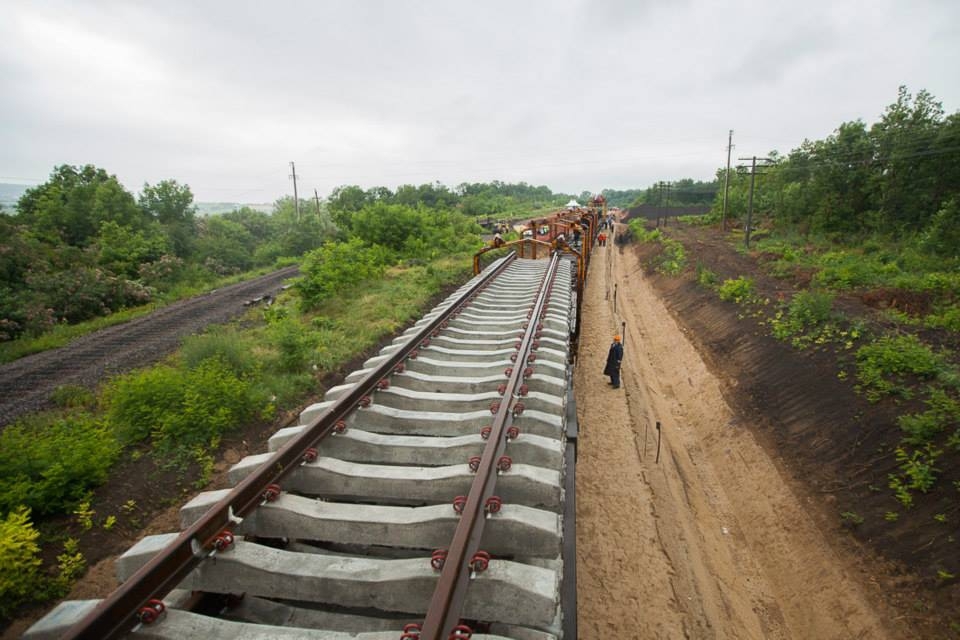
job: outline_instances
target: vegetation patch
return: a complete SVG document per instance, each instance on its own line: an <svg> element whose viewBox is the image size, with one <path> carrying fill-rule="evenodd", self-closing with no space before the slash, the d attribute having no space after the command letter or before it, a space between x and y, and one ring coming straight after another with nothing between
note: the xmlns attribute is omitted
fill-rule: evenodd
<svg viewBox="0 0 960 640"><path fill-rule="evenodd" d="M665 235L658 229L648 231L644 228L642 219L630 220L629 227L632 236L639 242L660 244L661 252L651 260L651 264L656 271L668 275L674 276L678 275L686 268L687 260L685 249L681 243Z"/></svg>

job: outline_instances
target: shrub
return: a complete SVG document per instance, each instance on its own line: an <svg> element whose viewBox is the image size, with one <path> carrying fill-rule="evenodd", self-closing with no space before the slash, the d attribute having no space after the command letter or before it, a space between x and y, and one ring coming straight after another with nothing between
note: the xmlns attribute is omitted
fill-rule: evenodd
<svg viewBox="0 0 960 640"><path fill-rule="evenodd" d="M718 278L717 274L701 264L697 264L697 280L700 285L712 289L718 284Z"/></svg>
<svg viewBox="0 0 960 640"><path fill-rule="evenodd" d="M316 308L336 294L355 288L365 281L381 276L388 262L388 252L380 246L367 247L359 238L354 238L346 242L331 242L305 255L301 270L303 275L295 286L301 298L301 306L305 309Z"/></svg>
<svg viewBox="0 0 960 640"><path fill-rule="evenodd" d="M215 357L201 362L195 367L186 371L163 366L127 375L115 382L107 394L108 420L125 442L137 441L150 433L159 451L173 453L180 458L190 456L196 449L216 446L223 433L248 421L266 408L264 393L249 380L238 377L222 359Z"/></svg>
<svg viewBox="0 0 960 640"><path fill-rule="evenodd" d="M856 354L860 389L865 390L868 400L874 402L885 396L895 394L905 398L911 397L911 393L905 385L908 381L908 376L929 380L947 372L947 366L942 357L934 353L914 335L884 336L872 343L860 347Z"/></svg>
<svg viewBox="0 0 960 640"><path fill-rule="evenodd" d="M738 304L742 304L751 301L755 293L754 280L741 276L736 279L727 279L719 287L718 292L720 299L726 301L732 301Z"/></svg>
<svg viewBox="0 0 960 640"><path fill-rule="evenodd" d="M39 535L31 522L29 509L21 507L9 513L0 522L0 621L8 619L19 605L37 598L43 592L43 579L39 570L41 565L40 549L36 542Z"/></svg>
<svg viewBox="0 0 960 640"><path fill-rule="evenodd" d="M137 371L115 378L109 385L104 393L107 421L121 442L125 445L141 441L163 422L167 413L174 411L180 406L184 392L184 382L182 372L172 366L160 365L154 367Z"/></svg>
<svg viewBox="0 0 960 640"><path fill-rule="evenodd" d="M904 442L919 446L932 442L935 436L960 420L960 403L943 389L932 388L926 401L927 409L924 413L905 415L898 417L898 424L905 433Z"/></svg>
<svg viewBox="0 0 960 640"><path fill-rule="evenodd" d="M5 511L24 505L41 515L66 512L86 496L88 490L99 485L106 480L108 471L119 455L120 446L111 430L87 414L62 417L38 417L26 419L8 426L0 435L0 510Z"/></svg>
<svg viewBox="0 0 960 640"><path fill-rule="evenodd" d="M773 335L782 340L805 332L822 325L830 319L833 300L833 296L829 293L808 290L798 292L787 306L786 313L781 317L774 318L773 324Z"/></svg>
<svg viewBox="0 0 960 640"><path fill-rule="evenodd" d="M302 370L309 364L318 341L316 334L305 329L296 318L283 318L270 323L269 334L273 343L277 346L279 354L278 362L282 371L293 373Z"/></svg>
<svg viewBox="0 0 960 640"><path fill-rule="evenodd" d="M189 368L195 368L203 361L213 358L219 358L234 374L241 375L253 373L258 368L258 360L254 356L250 344L239 332L232 328L217 327L201 335L191 336L184 339L180 352L183 363Z"/></svg>
<svg viewBox="0 0 960 640"><path fill-rule="evenodd" d="M51 394L51 401L60 408L78 408L87 407L93 404L95 400L94 394L90 390L78 385L60 385Z"/></svg>

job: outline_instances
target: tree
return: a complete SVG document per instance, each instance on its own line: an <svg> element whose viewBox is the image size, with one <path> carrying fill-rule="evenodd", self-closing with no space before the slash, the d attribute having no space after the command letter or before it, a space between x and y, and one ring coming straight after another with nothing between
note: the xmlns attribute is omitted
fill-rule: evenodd
<svg viewBox="0 0 960 640"><path fill-rule="evenodd" d="M328 199L328 208L333 221L339 229L346 232L351 228L352 215L363 207L368 201L368 193L358 186L354 185L344 185L334 189Z"/></svg>
<svg viewBox="0 0 960 640"><path fill-rule="evenodd" d="M221 275L240 272L252 267L255 242L250 232L239 223L221 216L211 216L204 219L200 225L200 233L196 243L196 256L206 268Z"/></svg>
<svg viewBox="0 0 960 640"><path fill-rule="evenodd" d="M163 180L155 186L145 183L139 199L139 204L144 213L151 219L159 223L170 240L174 253L180 257L186 257L190 254L196 233L195 210L193 203L193 195L188 185L181 185L175 180Z"/></svg>
<svg viewBox="0 0 960 640"><path fill-rule="evenodd" d="M142 228L147 221L136 204L132 195L123 188L115 177L92 165L80 167L63 165L55 168L50 178L46 183L27 190L18 202L18 221L29 225L32 229L52 242L62 241L74 246L86 246L99 231L102 222L112 222L133 228Z"/></svg>
<svg viewBox="0 0 960 640"><path fill-rule="evenodd" d="M101 226L97 240L98 252L98 263L115 274L134 280L139 276L141 266L159 259L168 252L169 244L157 225L143 230L134 230L128 227L124 227L114 222L105 222Z"/></svg>

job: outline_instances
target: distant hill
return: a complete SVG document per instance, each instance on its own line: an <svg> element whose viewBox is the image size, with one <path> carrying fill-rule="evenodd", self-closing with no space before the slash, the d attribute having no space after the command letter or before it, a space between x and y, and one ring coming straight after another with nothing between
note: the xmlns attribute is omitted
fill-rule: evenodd
<svg viewBox="0 0 960 640"><path fill-rule="evenodd" d="M233 211L244 206L267 213L272 212L274 206L270 203L244 203L222 202L195 202L198 215L204 216ZM12 212L21 196L30 188L36 185L26 185L7 183L0 183L0 204L7 213Z"/></svg>
<svg viewBox="0 0 960 640"><path fill-rule="evenodd" d="M246 207L267 213L273 212L273 205L270 203L243 203L221 202L194 202L198 215L203 216L229 212L233 211L242 207Z"/></svg>
<svg viewBox="0 0 960 640"><path fill-rule="evenodd" d="M0 205L6 210L12 210L19 199L27 189L35 185L27 185L4 183L0 183Z"/></svg>

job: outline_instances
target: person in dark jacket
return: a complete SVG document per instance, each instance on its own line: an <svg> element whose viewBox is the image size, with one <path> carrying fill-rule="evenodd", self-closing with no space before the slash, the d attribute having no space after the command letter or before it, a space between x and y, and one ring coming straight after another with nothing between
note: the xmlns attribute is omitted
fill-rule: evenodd
<svg viewBox="0 0 960 640"><path fill-rule="evenodd" d="M623 356L623 348L620 335L615 335L612 343L608 352L606 364L603 374L611 377L610 383L615 390L620 387L620 369Z"/></svg>

